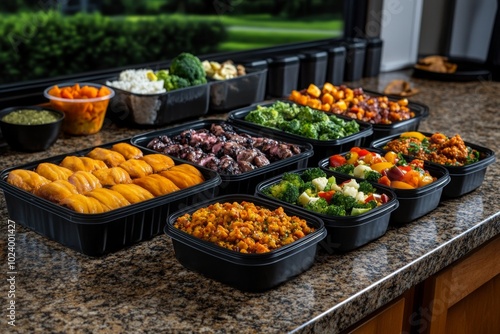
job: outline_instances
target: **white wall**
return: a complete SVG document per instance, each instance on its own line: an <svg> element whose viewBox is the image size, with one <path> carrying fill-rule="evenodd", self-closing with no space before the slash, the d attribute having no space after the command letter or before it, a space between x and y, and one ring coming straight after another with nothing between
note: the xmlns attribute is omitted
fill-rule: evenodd
<svg viewBox="0 0 500 334"><path fill-rule="evenodd" d="M487 56L491 35L494 20L497 7L497 0L456 0L456 4L454 14L454 18L450 49L450 55L452 56L472 58L484 61Z"/></svg>
<svg viewBox="0 0 500 334"><path fill-rule="evenodd" d="M391 71L407 67L417 62L423 0L384 0L380 17L380 36L383 40L383 44L381 65L381 71Z"/></svg>

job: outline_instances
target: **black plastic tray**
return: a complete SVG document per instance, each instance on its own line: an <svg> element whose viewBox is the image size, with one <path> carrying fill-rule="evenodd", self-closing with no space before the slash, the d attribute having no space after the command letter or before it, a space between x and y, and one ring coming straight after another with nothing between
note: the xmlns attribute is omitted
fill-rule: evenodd
<svg viewBox="0 0 500 334"><path fill-rule="evenodd" d="M445 186L449 183L451 179L447 170L441 166L424 162L424 169L428 170L431 175L438 179L434 182L423 187L414 189L397 189L389 187L396 195L399 203L399 207L391 213L390 224L397 225L407 223L423 216L436 209L440 202L442 193ZM320 168L336 175L347 175L333 171L328 168L329 164L329 158L326 158L319 163ZM371 149L372 152L382 152L379 150ZM361 180L352 176L349 177ZM378 186L385 187L383 184ZM345 155L346 152L341 155Z"/></svg>
<svg viewBox="0 0 500 334"><path fill-rule="evenodd" d="M177 191L173 193L103 213L97 214L81 214L36 196L7 183L6 179L10 171L17 169L23 169L34 170L39 163L46 162L59 163L68 155L83 156L93 148L87 149L28 163L3 170L0 174L0 188L3 190L10 218L19 224L63 245L83 254L91 256L99 256L116 251L153 237L161 233L170 213L198 202L215 196L214 189L220 184L221 180L218 174L210 170L196 166L204 176L206 181L198 185ZM184 163L184 161L173 158L175 163ZM111 147L114 142L99 147ZM151 153L144 150L144 154Z"/></svg>
<svg viewBox="0 0 500 334"><path fill-rule="evenodd" d="M318 243L327 235L323 221L319 218L289 206L280 204L261 198L246 194L229 194L199 203L189 208L174 213L170 216L164 229L166 234L171 237L176 258L184 267L244 291L259 292L265 291L285 282L309 269L314 263ZM173 227L173 225L178 217L186 213L190 213L214 203L221 202L239 202L248 201L272 209L282 206L288 215L294 215L304 219L312 226L316 228L314 232L290 244L267 253L257 254L247 254L236 252L197 238Z"/></svg>
<svg viewBox="0 0 500 334"><path fill-rule="evenodd" d="M427 105L408 99L408 108L415 113L415 116L407 120L400 121L389 124L371 124L373 128L373 134L365 139L363 146L369 146L372 141L389 136L393 134L398 134L409 131L415 131L419 128L421 121L429 116L429 108ZM368 90L363 91L371 96L387 96L390 101L397 101L401 99L401 97L391 96Z"/></svg>
<svg viewBox="0 0 500 334"><path fill-rule="evenodd" d="M494 152L487 148L465 141L463 142L472 149L476 149L480 154L480 159L478 162L463 166L450 166L437 164L430 162L428 163L442 166L448 170L450 177L450 182L443 188L443 196L449 198L456 198L468 193L478 188L483 182L487 168L491 164L496 160ZM383 147L390 141L399 137L400 135L396 134L372 142L371 147L383 150ZM420 132L429 137L434 133L426 132Z"/></svg>
<svg viewBox="0 0 500 334"><path fill-rule="evenodd" d="M246 75L224 80L210 80L210 91L209 112L222 112L252 104L261 101L265 98L267 73L268 72L267 67L263 69L253 70L249 69Z"/></svg>
<svg viewBox="0 0 500 334"><path fill-rule="evenodd" d="M106 116L117 123L122 123L139 127L146 127L166 125L178 121L205 115L209 109L210 83L194 86L157 94L138 94L127 91L111 86L115 92L115 96L110 101Z"/></svg>
<svg viewBox="0 0 500 334"><path fill-rule="evenodd" d="M389 188L376 185L373 186L377 189L377 193L389 195L390 201L359 216L330 216L311 212L297 205L293 205L283 201L270 197L263 192L264 189L278 182L283 178L281 174L258 184L256 188L255 193L258 197L262 197L280 204L290 206L307 213L312 214L322 219L328 232L327 237L320 242L321 247L329 253L350 251L365 245L370 242L377 239L385 234L388 228L392 212L398 208L399 204L396 194ZM325 171L328 176L335 176L338 184L353 178L340 174L335 174L330 171ZM305 169L299 169L292 172L301 174Z"/></svg>
<svg viewBox="0 0 500 334"><path fill-rule="evenodd" d="M412 77L421 78L431 80L450 82L463 82L485 80L491 80L492 74L485 63L478 60L460 57L448 57L448 61L457 65L457 70L453 73L444 73L429 71L413 67Z"/></svg>
<svg viewBox="0 0 500 334"><path fill-rule="evenodd" d="M287 171L307 166L309 158L313 156L314 152L310 144L287 138L283 138L271 133L264 134L254 130L242 128L237 125L231 124L237 133L260 137L267 137L293 144L299 145L303 149L301 153L280 161L271 162L269 165L257 168L251 171L235 175L228 175L220 174L221 182L220 186L216 190L216 195L222 195L230 193L249 194L253 194L257 184L262 180ZM203 129L209 129L212 124L222 124L227 122L223 120L213 119L208 119L186 123L180 126L174 127L167 129L150 132L132 137L131 143L144 149L149 149L147 146L151 140L161 135L174 136L188 129L192 129L196 130Z"/></svg>
<svg viewBox="0 0 500 334"><path fill-rule="evenodd" d="M280 135L290 141L297 142L308 143L312 145L314 152L314 156L308 160L308 165L316 167L320 160L327 156L349 150L352 146L361 146L365 139L373 134L373 127L367 123L360 123L360 132L341 138L333 140L317 140L289 133L278 129L267 127L247 121L244 119L248 113L256 109L256 105L267 106L271 106L276 102L267 102L261 103L231 111L228 116L229 122L246 129L252 129L264 136ZM337 115L336 116L348 121L353 119ZM285 102L292 104L291 100Z"/></svg>

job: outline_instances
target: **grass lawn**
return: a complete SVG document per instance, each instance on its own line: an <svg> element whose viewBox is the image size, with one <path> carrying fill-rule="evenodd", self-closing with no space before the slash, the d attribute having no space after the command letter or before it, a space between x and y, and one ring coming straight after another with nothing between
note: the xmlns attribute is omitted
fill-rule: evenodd
<svg viewBox="0 0 500 334"><path fill-rule="evenodd" d="M343 21L338 17L331 15L322 17L306 18L298 20L290 20L278 17L274 17L268 14L256 14L252 15L215 15L199 16L189 15L187 17L219 20L227 27L229 35L228 41L221 44L218 49L222 52L229 51L239 51L243 50L261 48L285 44L303 42L338 37L342 35ZM151 16L128 16L126 20L136 20L152 18ZM169 15L175 19L187 18L186 15L175 15Z"/></svg>

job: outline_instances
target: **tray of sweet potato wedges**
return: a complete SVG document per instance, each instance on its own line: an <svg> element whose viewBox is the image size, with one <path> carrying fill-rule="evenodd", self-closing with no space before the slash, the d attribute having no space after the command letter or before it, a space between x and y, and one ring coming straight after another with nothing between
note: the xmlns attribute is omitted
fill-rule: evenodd
<svg viewBox="0 0 500 334"><path fill-rule="evenodd" d="M127 140L111 143L8 168L0 172L0 188L3 190L10 219L23 226L76 251L89 256L99 256L122 249L161 234L169 214L194 203L214 197L216 189L221 182L220 176L212 170L191 164L185 161L134 146Z"/></svg>

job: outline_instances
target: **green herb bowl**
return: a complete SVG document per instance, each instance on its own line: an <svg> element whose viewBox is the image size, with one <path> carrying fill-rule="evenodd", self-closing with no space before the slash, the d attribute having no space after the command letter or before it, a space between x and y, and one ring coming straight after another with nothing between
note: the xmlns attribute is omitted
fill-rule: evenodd
<svg viewBox="0 0 500 334"><path fill-rule="evenodd" d="M63 112L50 108L38 106L17 106L6 108L0 111L0 128L3 138L12 149L20 151L31 152L43 151L46 150L56 142L60 133L63 119L65 117ZM18 124L5 121L4 117L18 110L32 110L38 112L45 110L50 112L56 116L54 120L50 122L41 124Z"/></svg>

